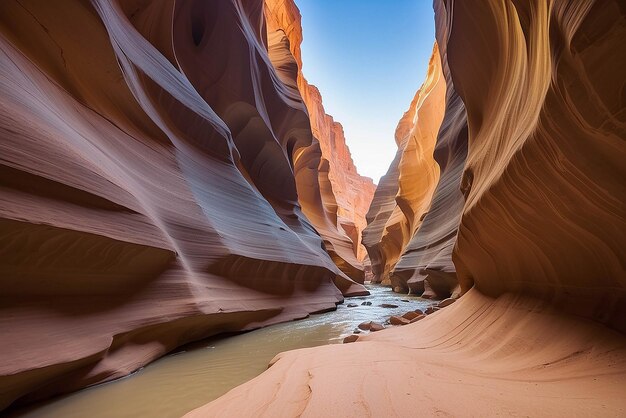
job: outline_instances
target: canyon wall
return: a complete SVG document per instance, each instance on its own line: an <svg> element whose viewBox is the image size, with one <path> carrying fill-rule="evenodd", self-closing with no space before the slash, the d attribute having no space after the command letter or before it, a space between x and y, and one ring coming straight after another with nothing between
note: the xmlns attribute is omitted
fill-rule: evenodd
<svg viewBox="0 0 626 418"><path fill-rule="evenodd" d="M476 3L448 0L434 0L437 36L447 84L446 111L434 152L442 173L429 211L397 265L391 280L408 287L436 272L450 273L451 282L458 280L463 294L457 302L413 324L360 337L355 343L292 351L277 355L266 373L187 415L191 417L224 414L249 416L474 416L517 415L562 417L577 416L623 416L626 381L626 205L626 143L626 114L623 94L626 63L626 8L622 1L538 0L508 0ZM382 204L376 195L372 207Z"/></svg>
<svg viewBox="0 0 626 418"><path fill-rule="evenodd" d="M319 90L307 82L302 73L301 43L303 38L300 12L292 0L265 0L265 7L270 57L285 79L295 80L296 84L287 82L299 90L307 109L314 139L312 144L298 155L295 161L295 173L300 201L304 213L324 239L326 249L340 269L350 277L362 283L364 279L364 261L367 254L361 242L361 234L366 225L365 216L376 188L372 180L358 174L345 140L342 126L326 113Z"/></svg>
<svg viewBox="0 0 626 418"><path fill-rule="evenodd" d="M366 217L368 225L363 234L363 243L367 249L371 263L374 282L389 283L390 274L399 258L427 214L433 194L439 178L440 170L434 159L433 154L438 131L444 114L446 87L437 45L436 43L430 59L425 82L417 92L409 108L400 121L395 132L397 151L388 171L381 179Z"/></svg>
<svg viewBox="0 0 626 418"><path fill-rule="evenodd" d="M451 295L457 297L460 291L452 258L452 254L464 203L464 198L460 185L467 155L467 118L463 102L456 92L447 59L448 32L445 26L447 20L440 18L436 20L436 33L446 86L445 113L439 130L433 156L440 169L440 177L429 208L419 228L406 246L391 275L391 286L395 291L417 293L428 298L444 298ZM434 2L436 16L445 16L446 11L442 2Z"/></svg>
<svg viewBox="0 0 626 418"><path fill-rule="evenodd" d="M623 43L626 38L626 7L619 1L516 1L470 7L462 2L455 2L452 29L449 36L447 54L454 85L466 106L469 132L468 154L461 186L466 199L453 257L462 290L466 291L473 286L486 295L497 296L508 292L521 293L552 301L560 307L597 320L626 332L626 189L624 183L626 176L626 123L623 94L626 54ZM481 35L466 37L469 32Z"/></svg>
<svg viewBox="0 0 626 418"><path fill-rule="evenodd" d="M336 196L337 225L355 224L358 230L359 214L346 209L355 198L337 191L342 168L349 171L344 189L356 175L337 128L333 126L339 163L322 174L323 149L312 136L310 120L298 89L293 87L298 68L270 60L268 53L280 50L280 42L268 42L262 0L173 1L158 2L105 0L61 2L23 1L0 2L0 181L0 341L0 410L15 400L25 402L124 376L180 345L221 332L243 330L307 315L311 312L334 308L344 295L368 293L338 269L324 249L324 242L303 212L313 213L303 183L329 177L326 193ZM337 232L337 237L356 257L355 244Z"/></svg>

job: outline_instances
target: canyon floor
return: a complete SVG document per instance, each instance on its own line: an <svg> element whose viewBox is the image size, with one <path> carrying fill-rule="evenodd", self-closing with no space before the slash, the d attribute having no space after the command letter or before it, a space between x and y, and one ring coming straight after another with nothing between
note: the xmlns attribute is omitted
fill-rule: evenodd
<svg viewBox="0 0 626 418"><path fill-rule="evenodd" d="M620 417L626 415L626 338L593 322L555 312L542 301L507 295L492 299L471 291L458 302L416 323L361 337L355 343L303 349L280 354L274 358L268 371L203 407L189 413L186 417L251 416L268 417L360 417L473 416Z"/></svg>

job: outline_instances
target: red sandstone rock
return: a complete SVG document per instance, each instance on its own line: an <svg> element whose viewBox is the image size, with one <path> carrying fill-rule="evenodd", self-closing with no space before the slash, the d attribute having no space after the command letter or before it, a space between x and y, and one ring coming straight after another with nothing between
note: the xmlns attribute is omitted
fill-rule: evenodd
<svg viewBox="0 0 626 418"><path fill-rule="evenodd" d="M452 298L448 298L443 300L437 305L439 308L442 308L450 305L456 301L456 299Z"/></svg>
<svg viewBox="0 0 626 418"><path fill-rule="evenodd" d="M389 322L393 325L406 325L410 323L411 322L407 319L403 317L397 316L391 316L389 320Z"/></svg>
<svg viewBox="0 0 626 418"><path fill-rule="evenodd" d="M414 323L426 317L426 315L425 314L421 314L417 316L410 320L410 323Z"/></svg>
<svg viewBox="0 0 626 418"><path fill-rule="evenodd" d="M402 317L410 321L411 320L416 317L420 315L421 315L421 310L420 313L414 312L413 310L402 315Z"/></svg>
<svg viewBox="0 0 626 418"><path fill-rule="evenodd" d="M348 336L343 339L343 344L355 342L359 339L359 336L354 334L349 336Z"/></svg>
<svg viewBox="0 0 626 418"><path fill-rule="evenodd" d="M409 108L400 121L395 133L395 137L398 148L396 155L386 175L381 178L367 215L368 224L363 234L363 243L368 250L375 282L391 283L395 291L406 292L407 288L390 282L390 274L404 249L421 223L422 215L427 211L439 177L439 167L432 156L440 124L444 114L445 100L445 80L443 76L438 48L435 44L430 61L426 80L416 94Z"/></svg>
<svg viewBox="0 0 626 418"><path fill-rule="evenodd" d="M368 322L363 322L358 325L358 328L362 330L370 330L372 323L371 321L366 321Z"/></svg>
<svg viewBox="0 0 626 418"><path fill-rule="evenodd" d="M434 306L430 306L423 312L427 315L429 315L439 310L441 308Z"/></svg>
<svg viewBox="0 0 626 418"><path fill-rule="evenodd" d="M370 328L369 330L373 332L378 331L385 329L385 328L382 324L375 322L371 322Z"/></svg>
<svg viewBox="0 0 626 418"><path fill-rule="evenodd" d="M299 91L307 108L312 132L314 138L313 143L309 148L299 151L296 160L296 179L303 211L324 239L326 247L334 261L344 273L361 283L364 281L364 262L368 262L365 249L361 244L361 234L366 225L365 215L368 209L376 187L371 179L359 175L354 164L345 140L342 126L331 117L325 113L320 92L315 86L309 84L300 70L302 66L300 46L302 39L301 17L297 8L291 0L265 0L265 11L270 49L270 56L276 67L298 73L282 77L293 80L292 86ZM272 44L282 43L286 46L273 54ZM289 65L287 56L293 57L293 63Z"/></svg>
<svg viewBox="0 0 626 418"><path fill-rule="evenodd" d="M178 346L222 331L236 331L306 316L310 312L333 308L348 294L368 293L336 267L304 212L311 199L302 188L303 150L315 148L310 119L298 89L293 87L296 73L279 37L266 42L262 0L147 2L96 0L89 2L6 1L0 2L0 170L2 185L0 194L0 410L23 395L33 400L127 375ZM340 213L336 228L360 217L373 184L364 180L358 196L338 199L340 205L356 212ZM337 163L328 175L340 178L349 165L345 147L338 140ZM352 168L341 187L360 178ZM346 238L346 252L356 259L353 241Z"/></svg>
<svg viewBox="0 0 626 418"><path fill-rule="evenodd" d="M598 2L577 0L469 2L435 0L436 33L447 82L454 79L446 94L446 112L435 151L442 175L423 222L398 262L391 279L415 292L428 284L437 296L454 291L457 278L464 294L458 301L424 322L362 337L359 343L341 349L331 346L279 354L272 370L188 415L192 417L215 414L250 415L262 408L266 414L322 414L330 409L337 415L416 416L416 404L426 415L485 416L514 413L529 416L623 415L626 380L626 283L622 263L626 258L624 168L626 157L623 92L626 30L624 9L618 0ZM402 387L402 397L396 392L367 391L373 387ZM451 392L459 402L449 402Z"/></svg>

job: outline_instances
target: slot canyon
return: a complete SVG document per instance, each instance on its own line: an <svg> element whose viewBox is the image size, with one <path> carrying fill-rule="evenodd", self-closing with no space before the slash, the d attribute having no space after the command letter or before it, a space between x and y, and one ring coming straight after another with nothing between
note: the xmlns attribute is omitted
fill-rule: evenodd
<svg viewBox="0 0 626 418"><path fill-rule="evenodd" d="M322 98L334 94L308 83L301 46L310 28L303 26L297 0L2 0L0 10L0 412L9 417L238 417L626 416L626 3L622 0L433 0L435 40L420 89L405 87L412 97L385 146L396 154L378 183L358 172L341 123L327 113Z"/></svg>

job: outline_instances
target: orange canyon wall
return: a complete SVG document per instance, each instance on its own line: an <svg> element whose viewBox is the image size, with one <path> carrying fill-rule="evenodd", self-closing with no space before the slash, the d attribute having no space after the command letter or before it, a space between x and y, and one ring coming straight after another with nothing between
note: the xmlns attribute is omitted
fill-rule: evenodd
<svg viewBox="0 0 626 418"><path fill-rule="evenodd" d="M623 94L626 63L626 6L619 0L508 0L481 3L447 0L435 0L436 35L446 81L446 108L434 153L441 172L430 208L391 275L391 281L414 290L437 274L444 290L446 272L453 285L457 277L462 295L456 302L416 323L359 337L355 343L296 350L277 355L265 373L187 415L199 418L224 414L246 416L474 416L517 415L563 417L576 416L624 416L626 377L626 204L626 143L626 114ZM371 208L382 205L380 187L395 187L381 182ZM395 160L390 171L399 171Z"/></svg>
<svg viewBox="0 0 626 418"><path fill-rule="evenodd" d="M292 86L299 69L270 60L281 48L280 40L267 36L263 1L218 0L214 1L80 0L62 3L27 0L0 3L0 231L0 409L17 400L25 402L124 376L180 345L221 332L249 329L335 307L347 295L367 292L337 268L323 246L359 267L358 233L367 203L348 193L354 181L372 185L357 175L338 128L325 115L334 136L320 137L323 147L312 134L310 119L298 89ZM333 235L322 240L315 229L318 221L314 198L319 199L319 210Z"/></svg>
<svg viewBox="0 0 626 418"><path fill-rule="evenodd" d="M435 160L433 154L439 128L444 115L445 104L446 84L442 69L438 46L435 44L429 64L425 82L417 92L409 108L400 121L395 132L395 138L398 149L387 173L381 179L367 214L368 225L363 234L363 242L367 249L372 264L373 281L388 284L390 280L390 274L402 253L426 216L440 175L439 166ZM397 286L396 290L401 291Z"/></svg>
<svg viewBox="0 0 626 418"><path fill-rule="evenodd" d="M298 155L295 162L298 190L301 196L302 209L324 239L327 249L338 266L353 279L363 282L363 262L366 258L367 253L361 242L361 234L366 225L365 215L368 209L376 187L371 179L359 175L357 171L346 143L342 126L325 112L319 90L307 82L302 73L302 62L300 46L303 38L299 11L292 0L265 0L265 11L270 49L270 57L277 68L282 68L285 79L295 80L293 87L297 87L308 110L314 140L311 146Z"/></svg>

